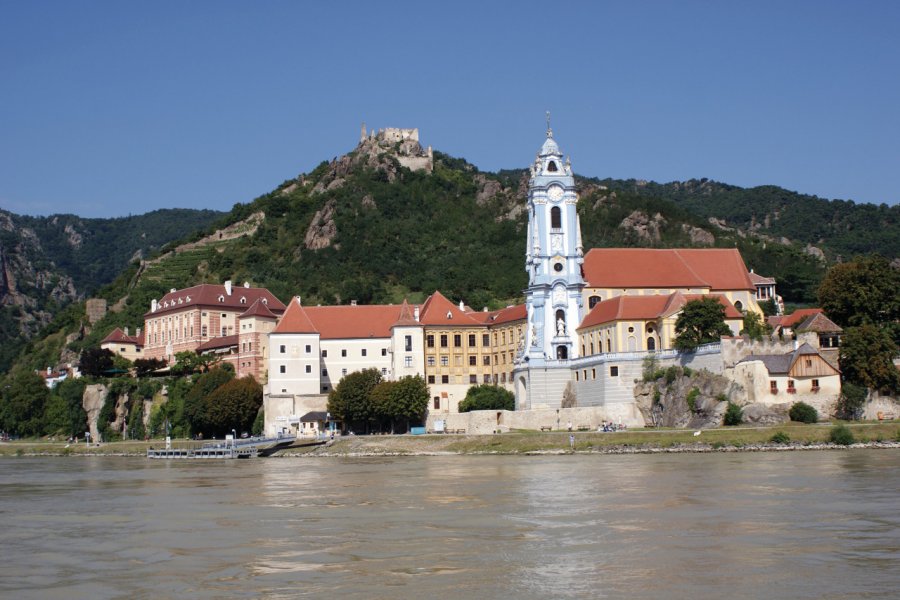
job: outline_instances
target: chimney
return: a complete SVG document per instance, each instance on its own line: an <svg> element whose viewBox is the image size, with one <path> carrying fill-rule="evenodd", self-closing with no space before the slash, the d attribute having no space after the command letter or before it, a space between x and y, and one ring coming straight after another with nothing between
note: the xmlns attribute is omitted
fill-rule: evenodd
<svg viewBox="0 0 900 600"><path fill-rule="evenodd" d="M151 304L151 312L156 312L158 308L158 302L156 299L152 299Z"/></svg>
<svg viewBox="0 0 900 600"><path fill-rule="evenodd" d="M459 309L460 311L464 311L465 310L464 303L462 300L460 300L459 305Z"/></svg>
<svg viewBox="0 0 900 600"><path fill-rule="evenodd" d="M246 281L243 283L243 287L246 288L250 288L250 285L248 281Z"/></svg>
<svg viewBox="0 0 900 600"><path fill-rule="evenodd" d="M232 294L232 281L227 279L224 283L224 284L226 295L231 296Z"/></svg>
<svg viewBox="0 0 900 600"><path fill-rule="evenodd" d="M124 335L127 336L129 335L129 327L125 326L124 329Z"/></svg>
<svg viewBox="0 0 900 600"><path fill-rule="evenodd" d="M170 291L170 293L175 293L177 291L176 288L171 288Z"/></svg>
<svg viewBox="0 0 900 600"><path fill-rule="evenodd" d="M415 306L414 309L414 318L416 322L419 322L420 318L420 310L419 306Z"/></svg>
<svg viewBox="0 0 900 600"><path fill-rule="evenodd" d="M298 305L302 305L301 296L297 295L299 296L296 296L296 300Z"/></svg>
<svg viewBox="0 0 900 600"><path fill-rule="evenodd" d="M357 300L351 300L350 303L351 306L357 306Z"/></svg>
<svg viewBox="0 0 900 600"><path fill-rule="evenodd" d="M48 376L52 375L52 367L48 366L46 372Z"/></svg>
<svg viewBox="0 0 900 600"><path fill-rule="evenodd" d="M136 338L140 338L142 330L142 328L138 327L136 330L135 336Z"/></svg>

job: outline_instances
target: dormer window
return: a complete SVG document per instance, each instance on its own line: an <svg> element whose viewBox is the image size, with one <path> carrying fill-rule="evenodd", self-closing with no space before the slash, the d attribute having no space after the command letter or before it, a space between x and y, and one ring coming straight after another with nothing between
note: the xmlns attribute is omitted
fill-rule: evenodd
<svg viewBox="0 0 900 600"><path fill-rule="evenodd" d="M557 172L558 168L555 161L551 161L548 163L547 170L549 172Z"/></svg>
<svg viewBox="0 0 900 600"><path fill-rule="evenodd" d="M191 301L191 297L190 296L186 296L186 302L190 302Z"/></svg>
<svg viewBox="0 0 900 600"><path fill-rule="evenodd" d="M267 300L268 299L264 298L261 300L264 305L267 305Z"/></svg>
<svg viewBox="0 0 900 600"><path fill-rule="evenodd" d="M225 302L224 301L224 295L220 295L219 297L218 295L218 301L221 303Z"/></svg>
<svg viewBox="0 0 900 600"><path fill-rule="evenodd" d="M448 320L453 318L452 312L450 311L448 311L446 317Z"/></svg>
<svg viewBox="0 0 900 600"><path fill-rule="evenodd" d="M183 304L183 300L182 298L178 298L178 305Z"/></svg>
<svg viewBox="0 0 900 600"><path fill-rule="evenodd" d="M246 304L247 302L247 301L246 297L241 297L240 300L240 304Z"/></svg>

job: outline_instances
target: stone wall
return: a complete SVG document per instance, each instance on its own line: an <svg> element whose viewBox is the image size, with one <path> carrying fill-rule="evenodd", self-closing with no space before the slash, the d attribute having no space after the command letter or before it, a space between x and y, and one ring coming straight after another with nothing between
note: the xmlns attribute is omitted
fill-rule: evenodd
<svg viewBox="0 0 900 600"><path fill-rule="evenodd" d="M529 430L539 430L543 427L556 431L567 431L570 422L573 430L586 429L596 431L604 420L633 426L643 426L643 420L633 403L629 406L625 406L547 409L538 409L523 411L486 410L463 413L429 415L426 421L426 430L435 431L435 420L445 420L445 429L463 430L468 434L490 434L496 431L507 432L520 429Z"/></svg>
<svg viewBox="0 0 900 600"><path fill-rule="evenodd" d="M87 300L86 301L86 315L89 322L93 324L104 318L107 312L107 300L100 298L92 298Z"/></svg>
<svg viewBox="0 0 900 600"><path fill-rule="evenodd" d="M264 408L264 434L271 437L286 429L289 434L297 435L299 430L298 423L291 423L292 417L301 417L311 411L327 411L327 394L307 395L287 395L265 394L263 402Z"/></svg>
<svg viewBox="0 0 900 600"><path fill-rule="evenodd" d="M751 354L758 355L777 355L791 352L804 343L818 349L818 334L809 332L798 335L797 340L789 339L785 340L766 338L762 341L752 341L747 336L737 337L723 337L721 341L722 355L722 362L725 368L730 368Z"/></svg>

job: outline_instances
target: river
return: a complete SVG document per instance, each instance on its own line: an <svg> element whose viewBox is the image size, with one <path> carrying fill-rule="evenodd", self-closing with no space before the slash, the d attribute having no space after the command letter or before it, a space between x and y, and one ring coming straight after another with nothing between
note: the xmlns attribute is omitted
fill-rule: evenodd
<svg viewBox="0 0 900 600"><path fill-rule="evenodd" d="M900 453L891 449L805 452L654 455L472 456L344 459L330 458L279 458L238 461L151 461L140 458L8 458L0 460L0 595L4 598L290 598L307 596L353 598L894 598L900 589Z"/></svg>

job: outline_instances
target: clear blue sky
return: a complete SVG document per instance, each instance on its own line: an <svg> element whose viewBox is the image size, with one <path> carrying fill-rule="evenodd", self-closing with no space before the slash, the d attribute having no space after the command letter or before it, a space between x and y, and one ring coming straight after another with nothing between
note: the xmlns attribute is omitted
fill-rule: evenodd
<svg viewBox="0 0 900 600"><path fill-rule="evenodd" d="M170 1L134 2L0 0L0 207L27 215L69 212L88 217L136 214L163 207L230 208L355 147L361 121L372 127L419 127L422 142L488 170L527 166L543 141L545 109L551 110L555 135L580 175L665 181L704 177L742 186L773 184L823 197L892 204L900 202L900 2L551 2L428 2Z"/></svg>

